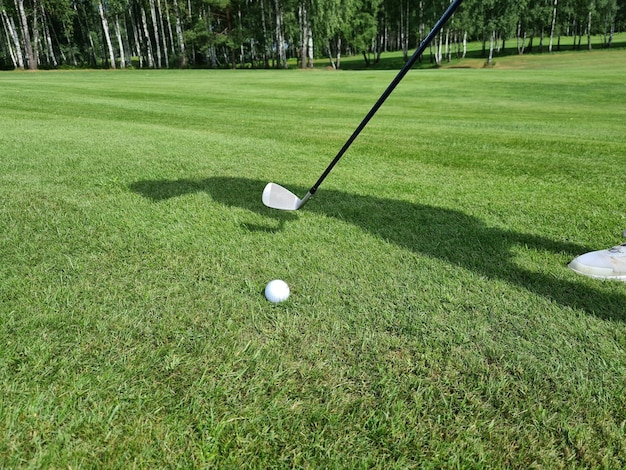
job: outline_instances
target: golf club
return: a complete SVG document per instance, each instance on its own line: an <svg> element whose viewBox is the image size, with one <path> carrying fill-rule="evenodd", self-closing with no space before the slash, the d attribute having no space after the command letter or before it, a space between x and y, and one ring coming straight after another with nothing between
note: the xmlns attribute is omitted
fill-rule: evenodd
<svg viewBox="0 0 626 470"><path fill-rule="evenodd" d="M415 63L432 40L437 34L452 15L463 0L454 0L413 54L368 113L317 181L302 199L283 187L275 183L268 183L264 189L262 197L263 204L271 208L290 211L297 210L303 207L310 198L314 195L318 188L350 146L402 79Z"/></svg>

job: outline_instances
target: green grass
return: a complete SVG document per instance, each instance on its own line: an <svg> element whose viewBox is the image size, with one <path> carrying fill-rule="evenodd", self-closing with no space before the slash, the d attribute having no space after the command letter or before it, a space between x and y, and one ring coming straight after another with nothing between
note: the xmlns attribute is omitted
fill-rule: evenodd
<svg viewBox="0 0 626 470"><path fill-rule="evenodd" d="M543 48L539 49L539 41L537 37L533 41L533 48L529 49L530 37L526 40L524 54L520 57L516 38L511 38L506 41L503 49L502 42L495 43L491 67L496 66L500 61L509 64L513 56L521 59L522 68L529 66L543 66L540 57L546 60L564 54L576 57L578 54L589 55L589 51L586 36L579 48L573 37L563 36L561 40L561 48L558 48L556 38L553 45L553 51L549 53L549 38L545 38ZM466 67L479 68L486 67L489 53L489 42L485 42L485 50L481 41L471 41L466 44L465 58L461 58L463 45L453 44L451 58L449 63L444 48L443 67ZM362 54L341 57L340 69L345 70L398 70L405 64L403 52L397 51L383 53L376 63L374 54L370 55L371 64L367 65ZM423 55L422 60L417 62L415 68L431 68L436 67L433 56L434 49L428 47ZM591 36L592 54L607 51L605 44L606 38L602 35ZM626 33L615 33L610 50L618 52L626 47ZM331 65L328 57L315 59L315 67L327 67ZM298 67L296 59L290 61L290 67ZM407 52L409 56L413 54L415 46Z"/></svg>
<svg viewBox="0 0 626 470"><path fill-rule="evenodd" d="M304 210L290 214L263 208L259 197L266 182L275 181L302 195L314 182L396 72L254 71L91 71L0 74L0 468L154 468L177 467L262 468L304 467L323 468L554 468L626 466L626 292L623 283L594 281L574 274L565 265L580 253L617 244L626 225L624 210L626 59L622 50L550 57L502 58L494 69L445 69L410 72ZM289 301L274 306L264 299L262 289L271 278L285 279L293 289Z"/></svg>

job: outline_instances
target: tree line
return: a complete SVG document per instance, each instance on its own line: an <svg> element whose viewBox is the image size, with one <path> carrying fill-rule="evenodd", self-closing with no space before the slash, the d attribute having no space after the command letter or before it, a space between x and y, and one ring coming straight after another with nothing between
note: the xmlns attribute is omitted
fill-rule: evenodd
<svg viewBox="0 0 626 470"><path fill-rule="evenodd" d="M379 60L381 52L401 50L407 58L409 51L417 46L449 4L449 0L0 0L0 68L28 69L68 67L142 68L214 67L229 68L286 68L288 60L296 58L300 67L312 67L315 59L323 57L335 68L340 68L342 55L361 54L366 64ZM490 61L495 52L513 43L520 54L534 50L558 51L564 36L572 37L576 48L591 48L591 35L602 35L604 48L611 46L615 32L623 31L626 25L626 9L623 0L465 0L458 11L433 42L431 58L438 63L465 55L467 41L482 40L484 54Z"/></svg>

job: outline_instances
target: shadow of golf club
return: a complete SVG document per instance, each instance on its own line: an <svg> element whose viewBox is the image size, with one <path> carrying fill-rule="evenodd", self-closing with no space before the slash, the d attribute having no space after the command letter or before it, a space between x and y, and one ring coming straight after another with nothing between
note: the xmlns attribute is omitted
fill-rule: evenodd
<svg viewBox="0 0 626 470"><path fill-rule="evenodd" d="M600 318L626 321L626 294L598 285L598 289L576 282L525 269L515 262L514 248L564 254L569 260L591 249L587 247L565 241L557 241L549 238L486 226L481 220L459 211L403 201L351 194L340 191L323 189L319 198L309 203L304 210L339 218L398 246L445 261L451 264L473 271L491 279L499 279L522 287L562 305L583 310ZM244 208L278 221L279 229L287 221L297 219L296 213L266 209L261 202L261 194L266 182L234 177L211 177L206 179L165 181L140 181L131 185L132 190L150 199L157 201L199 191L207 192L214 200L227 206ZM296 194L306 194L306 188L294 188Z"/></svg>

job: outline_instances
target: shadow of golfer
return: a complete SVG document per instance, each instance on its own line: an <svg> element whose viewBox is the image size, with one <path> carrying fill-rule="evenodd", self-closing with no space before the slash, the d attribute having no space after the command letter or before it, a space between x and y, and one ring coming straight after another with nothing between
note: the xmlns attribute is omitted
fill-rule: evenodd
<svg viewBox="0 0 626 470"><path fill-rule="evenodd" d="M137 181L129 186L131 190L155 202L162 201L192 193L203 192L209 193L215 200L228 206L246 208L261 214L269 221L275 221L266 225L245 224L245 228L252 231L276 232L282 230L285 222L297 219L297 215L292 212L272 210L263 206L260 200L260 196L266 183L249 179L239 178L215 177L204 179L154 180ZM258 196L256 201L253 199Z"/></svg>
<svg viewBox="0 0 626 470"><path fill-rule="evenodd" d="M578 244L486 226L481 220L455 210L389 199L358 195L332 190L320 190L324 196L308 204L304 210L331 216L353 224L385 240L417 253L425 254L478 273L490 279L500 279L519 286L550 299L562 305L584 310L601 318L626 321L626 293L598 284L597 289L573 280L559 279L544 273L527 270L515 263L514 248L564 254L567 260L591 250ZM265 208L261 202L261 195L265 182L235 177L213 177L205 179L189 180L140 181L131 185L132 190L154 201L158 201L194 192L206 192L216 201L227 206L244 208L278 221L279 230L285 222L298 218L295 213ZM295 194L306 194L306 188L296 188Z"/></svg>

